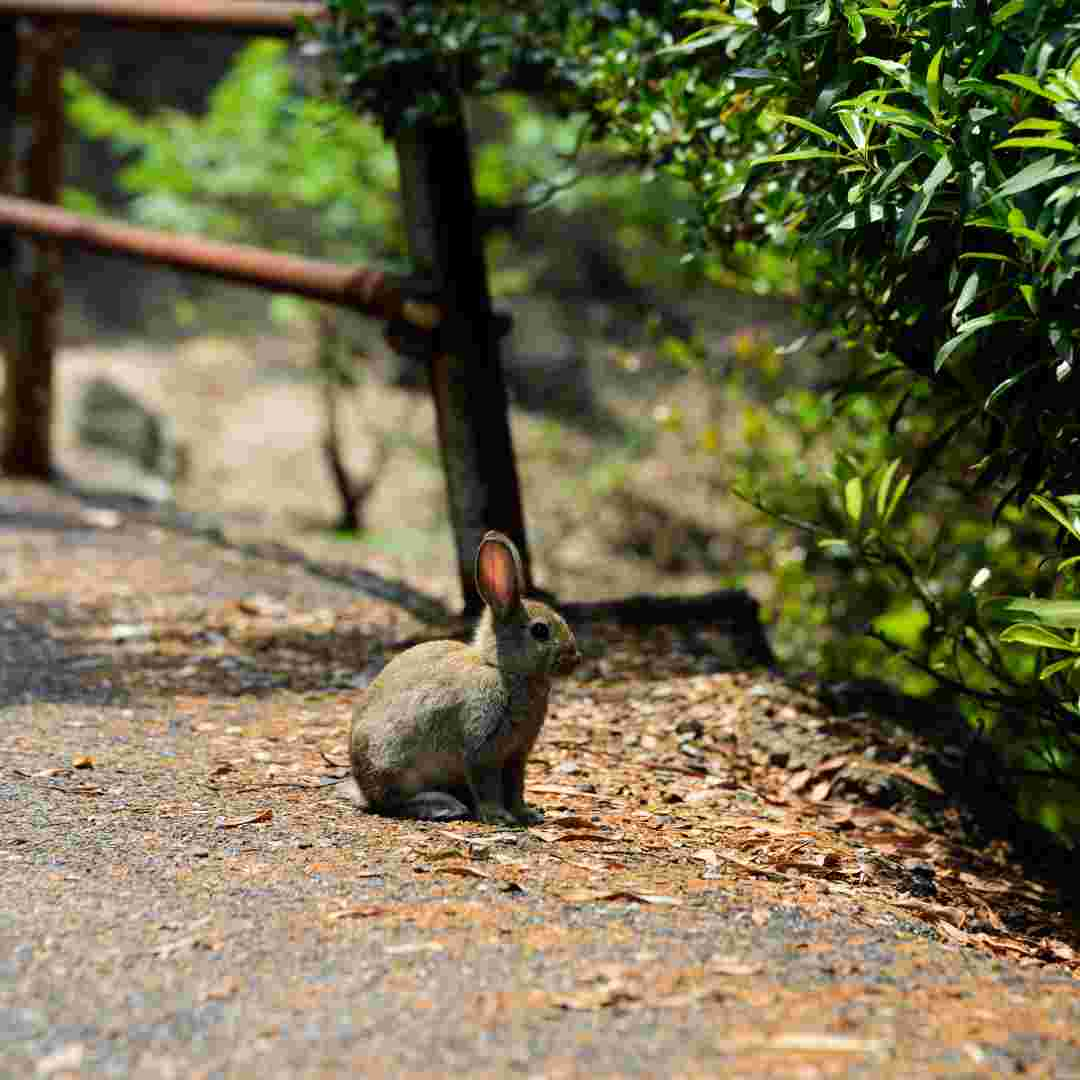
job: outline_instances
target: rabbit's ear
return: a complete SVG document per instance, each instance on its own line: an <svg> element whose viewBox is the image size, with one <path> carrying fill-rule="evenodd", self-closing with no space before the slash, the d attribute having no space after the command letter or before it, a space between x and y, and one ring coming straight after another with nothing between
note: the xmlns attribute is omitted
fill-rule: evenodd
<svg viewBox="0 0 1080 1080"><path fill-rule="evenodd" d="M504 618L520 605L524 589L523 574L520 557L513 542L504 534L494 531L490 531L485 534L478 548L475 565L476 584L481 596L497 618Z"/></svg>

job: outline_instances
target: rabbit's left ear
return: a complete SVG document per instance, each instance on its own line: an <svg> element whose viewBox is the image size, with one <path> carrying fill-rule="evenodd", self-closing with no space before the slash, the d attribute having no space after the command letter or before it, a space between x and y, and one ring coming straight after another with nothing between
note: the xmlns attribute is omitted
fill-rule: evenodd
<svg viewBox="0 0 1080 1080"><path fill-rule="evenodd" d="M497 618L504 618L520 605L524 588L524 577L519 553L511 540L499 531L488 531L482 539L478 549L475 564L475 575L477 587L482 597Z"/></svg>

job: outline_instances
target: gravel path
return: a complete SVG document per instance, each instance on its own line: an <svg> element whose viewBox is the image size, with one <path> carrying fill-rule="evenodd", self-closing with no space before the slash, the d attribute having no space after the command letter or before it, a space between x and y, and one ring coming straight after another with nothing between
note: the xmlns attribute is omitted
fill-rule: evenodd
<svg viewBox="0 0 1080 1080"><path fill-rule="evenodd" d="M583 774L544 750L531 780L549 823L529 833L389 821L356 813L333 794L350 707L384 648L418 629L393 609L321 580L194 539L90 512L51 493L6 484L0 491L0 1076L158 1077L507 1076L1080 1076L1080 986L1066 967L963 946L896 909L912 900L832 879L729 859L739 829L784 824L754 792L721 787L715 802L637 797L654 780L649 771ZM560 689L549 730L553 745L586 738L581 709L603 718L605 681L594 673Z"/></svg>

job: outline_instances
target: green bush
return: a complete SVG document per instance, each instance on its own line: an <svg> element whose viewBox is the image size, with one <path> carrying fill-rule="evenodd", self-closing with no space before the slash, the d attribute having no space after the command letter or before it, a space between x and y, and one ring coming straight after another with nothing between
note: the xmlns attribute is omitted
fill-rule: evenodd
<svg viewBox="0 0 1080 1080"><path fill-rule="evenodd" d="M597 67L596 107L633 154L662 163L693 186L699 199L691 250L764 244L814 253L814 280L806 294L808 313L832 333L850 365L848 403L870 419L828 476L772 488L763 473L747 477L748 497L819 534L826 557L851 568L847 586L864 594L829 610L848 617L876 607L872 637L966 699L971 720L992 734L1010 767L1035 774L1045 797L1047 769L1072 780L1049 800L1021 795L1021 805L1048 825L1079 821L1076 706L1063 673L1073 670L1069 656L1046 668L1015 643L1039 636L1045 649L1068 651L1056 629L1010 630L1000 643L976 607L971 580L1025 593L1045 592L1043 529L1020 509L1032 497L1061 508L1080 490L1080 388L1076 349L1080 336L1080 10L1068 0L1008 0L991 9L974 1L891 0L874 5L813 0L719 1L696 13L697 30L664 50L667 71L642 81L639 57L609 54ZM911 488L894 508L893 496L910 468ZM860 647L846 659L862 667L873 653ZM1004 529L1008 544L988 543Z"/></svg>
<svg viewBox="0 0 1080 1080"><path fill-rule="evenodd" d="M611 57L594 90L613 130L639 155L651 155L694 185L699 197L698 243L776 242L819 251L810 310L864 357L862 373L930 384L934 392L918 406L934 410L942 436L931 452L967 425L980 426L983 452L977 462L983 484L1006 480L1018 504L1042 485L1062 494L1080 487L1080 418L1075 407L1080 310L1075 287L1080 248L1080 13L1066 0L1009 0L988 15L975 0L946 4L912 0L869 6L825 0L784 0L752 5L719 1L699 15L706 27L667 50L668 73L642 86L630 63Z"/></svg>

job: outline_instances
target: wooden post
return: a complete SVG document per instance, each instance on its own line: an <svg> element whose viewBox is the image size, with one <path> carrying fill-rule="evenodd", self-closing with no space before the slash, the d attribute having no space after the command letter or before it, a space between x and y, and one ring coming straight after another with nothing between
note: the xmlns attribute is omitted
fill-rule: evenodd
<svg viewBox="0 0 1080 1080"><path fill-rule="evenodd" d="M49 479L53 471L52 445L54 351L61 298L61 262L59 244L52 238L40 237L28 244L15 239L9 265L8 312L3 444L0 465L6 475ZM31 198L52 204L58 203L62 184L64 118L62 84L64 50L69 31L59 20L35 20L18 45L31 67L25 98L20 93L13 125L18 138L23 102L30 117L30 141L25 160L26 194Z"/></svg>
<svg viewBox="0 0 1080 1080"><path fill-rule="evenodd" d="M417 272L437 283L444 319L434 340L430 360L430 378L466 615L479 613L484 607L473 582L473 566L478 543L486 529L497 528L511 537L518 546L525 566L527 588L532 584L498 337L495 332L482 237L478 228L467 130L460 100L452 98L450 118L426 119L400 130L395 138L410 251Z"/></svg>
<svg viewBox="0 0 1080 1080"><path fill-rule="evenodd" d="M14 193L19 82L17 19L12 16L0 20L0 190L5 194ZM16 322L18 311L15 294L15 275L18 239L14 227L0 227L0 340L3 344L6 368L5 386L10 386L13 379L15 345L20 334ZM3 420L5 434L12 422L8 412L9 394L6 390L3 397ZM5 453L0 452L0 467L4 466ZM8 442L4 434L4 446Z"/></svg>

